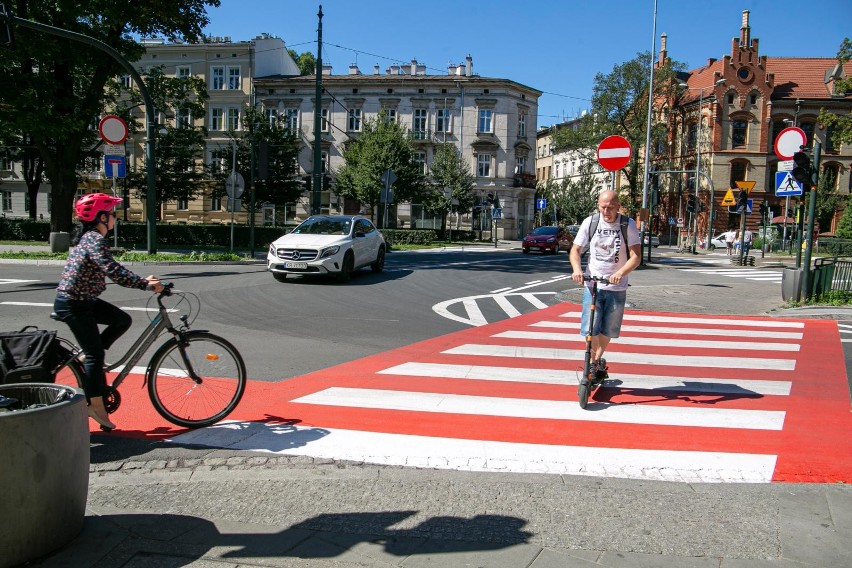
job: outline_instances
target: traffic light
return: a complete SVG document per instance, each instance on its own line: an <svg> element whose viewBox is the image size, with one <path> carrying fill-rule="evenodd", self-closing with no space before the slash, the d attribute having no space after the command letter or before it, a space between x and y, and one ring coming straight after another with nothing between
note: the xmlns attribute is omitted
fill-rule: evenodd
<svg viewBox="0 0 852 568"><path fill-rule="evenodd" d="M312 190L312 176L308 175L304 177L305 189L309 194Z"/></svg>
<svg viewBox="0 0 852 568"><path fill-rule="evenodd" d="M326 174L322 176L322 190L325 191L329 191L331 186L331 180L330 176Z"/></svg>
<svg viewBox="0 0 852 568"><path fill-rule="evenodd" d="M748 192L745 190L740 190L738 194L737 201L737 208L742 211L747 211L748 203Z"/></svg>
<svg viewBox="0 0 852 568"><path fill-rule="evenodd" d="M813 169L810 157L808 155L805 151L800 151L795 153L793 157L794 167L792 171L792 174L795 180L801 183L805 186L805 190L809 190L812 185Z"/></svg>
<svg viewBox="0 0 852 568"><path fill-rule="evenodd" d="M696 199L695 195L691 194L690 193L687 197L687 203L686 210L691 213L696 211Z"/></svg>
<svg viewBox="0 0 852 568"><path fill-rule="evenodd" d="M760 210L761 218L764 219L767 217L768 212L769 208L767 203L765 201L760 203Z"/></svg>

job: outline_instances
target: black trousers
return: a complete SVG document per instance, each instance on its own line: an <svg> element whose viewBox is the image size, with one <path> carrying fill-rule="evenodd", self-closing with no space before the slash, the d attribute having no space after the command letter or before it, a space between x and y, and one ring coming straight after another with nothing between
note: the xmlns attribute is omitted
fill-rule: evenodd
<svg viewBox="0 0 852 568"><path fill-rule="evenodd" d="M83 386L87 399L105 395L106 377L104 371L105 351L132 326L132 317L120 308L100 299L79 301L57 296L54 303L54 310L60 320L67 324L86 357L84 367L86 377ZM98 324L106 326L101 333Z"/></svg>

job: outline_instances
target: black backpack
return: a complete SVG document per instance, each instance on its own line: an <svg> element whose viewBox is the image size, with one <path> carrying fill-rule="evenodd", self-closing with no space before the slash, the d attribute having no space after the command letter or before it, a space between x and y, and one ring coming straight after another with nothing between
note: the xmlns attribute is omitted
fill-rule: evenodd
<svg viewBox="0 0 852 568"><path fill-rule="evenodd" d="M56 381L54 371L58 361L58 344L57 331L41 330L28 326L17 332L0 332L0 384L22 383L27 382L52 383Z"/></svg>

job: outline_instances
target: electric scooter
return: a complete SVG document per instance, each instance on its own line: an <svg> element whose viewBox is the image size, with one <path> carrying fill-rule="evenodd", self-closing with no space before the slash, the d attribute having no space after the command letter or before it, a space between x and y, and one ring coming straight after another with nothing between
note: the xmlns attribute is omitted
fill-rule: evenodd
<svg viewBox="0 0 852 568"><path fill-rule="evenodd" d="M586 349L585 353L583 374L579 384L578 393L579 405L584 410L587 406L589 398L602 382L596 380L596 373L591 364L592 338L596 317L596 303L598 283L607 283L610 281L606 278L591 276L584 276L584 281L592 281L589 321L589 329L586 338Z"/></svg>

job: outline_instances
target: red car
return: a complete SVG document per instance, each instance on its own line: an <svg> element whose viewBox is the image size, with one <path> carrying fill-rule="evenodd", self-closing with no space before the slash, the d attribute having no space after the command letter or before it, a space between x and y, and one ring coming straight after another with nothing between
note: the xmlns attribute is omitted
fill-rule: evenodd
<svg viewBox="0 0 852 568"><path fill-rule="evenodd" d="M522 253L527 254L531 251L556 254L560 251L570 249L573 239L569 232L556 226L543 226L535 229L523 239L522 246Z"/></svg>

